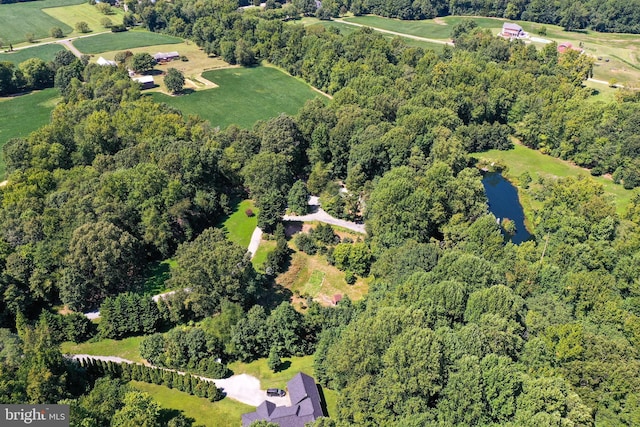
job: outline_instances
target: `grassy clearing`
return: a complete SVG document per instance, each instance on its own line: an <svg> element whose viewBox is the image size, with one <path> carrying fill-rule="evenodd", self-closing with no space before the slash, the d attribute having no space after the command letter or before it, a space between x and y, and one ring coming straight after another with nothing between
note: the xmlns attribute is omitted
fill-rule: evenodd
<svg viewBox="0 0 640 427"><path fill-rule="evenodd" d="M281 113L294 115L307 100L321 96L308 85L300 80L292 77L272 67L256 67L252 68L231 68L204 72L202 77L220 86L211 90L193 92L185 95L174 97L158 93L151 93L152 98L159 102L164 102L190 115L198 115L207 120L215 127L225 128L231 124L236 124L245 128L250 128L259 120L266 120Z"/></svg>
<svg viewBox="0 0 640 427"><path fill-rule="evenodd" d="M302 24L307 26L318 25L328 29L331 28L338 28L341 34L346 35L350 34L358 30L357 26L350 25L337 21L330 21L320 20L316 18L306 17L301 20ZM420 47L424 49L430 49L439 52L443 49L443 44L427 42L405 37L401 37L406 44L410 46ZM389 34L383 34L384 38L391 40L397 36ZM292 22L298 23L301 21L293 21ZM367 23L362 25L368 25Z"/></svg>
<svg viewBox="0 0 640 427"><path fill-rule="evenodd" d="M17 65L31 58L39 58L47 62L52 61L54 58L56 53L62 50L65 50L65 47L59 44L46 44L44 45L31 47L27 49L16 50L10 53L6 52L4 53L0 53L0 62L5 61L11 62Z"/></svg>
<svg viewBox="0 0 640 427"><path fill-rule="evenodd" d="M260 359L250 363L236 362L230 363L229 368L236 374L240 374L245 373L257 377L261 382L262 389L271 388L277 388L286 389L286 384L293 376L299 372L303 372L314 377L313 360L313 356L305 356L303 357L293 357L283 359L283 363L284 369L276 373L272 372L268 367L266 358ZM337 414L337 392L324 388L322 388L326 403L329 416Z"/></svg>
<svg viewBox="0 0 640 427"><path fill-rule="evenodd" d="M81 4L86 0L48 0L46 1L35 1L0 5L0 37L7 44L11 43L15 45L21 42L26 42L26 33L33 33L37 39L48 38L50 28L56 26L61 28L65 34L73 31L71 27L51 16L45 13L42 9L52 7Z"/></svg>
<svg viewBox="0 0 640 427"><path fill-rule="evenodd" d="M78 22L85 21L93 32L109 31L101 25L101 20L107 16L114 24L122 24L124 12L122 9L113 7L111 15L105 15L99 12L97 8L85 2L86 3L76 5L57 7L51 7L43 10L43 12L63 23L74 31L65 32L66 35L75 36L83 35L75 30L75 26Z"/></svg>
<svg viewBox="0 0 640 427"><path fill-rule="evenodd" d="M509 21L517 23L533 36L555 41L559 43L569 42L577 47L582 46L586 53L596 58L594 69L594 78L606 81L615 80L620 83L638 87L640 80L640 35L629 34L598 33L594 31L568 32L558 26L534 23L525 21ZM435 20L409 21L373 16L348 17L343 20L377 28L422 37L443 40L449 40L452 27L463 21L473 20L482 28L490 29L492 33L497 34L506 20L499 18L449 16ZM538 36L537 32L544 26L546 30L546 35ZM545 44L536 43L539 48Z"/></svg>
<svg viewBox="0 0 640 427"><path fill-rule="evenodd" d="M368 291L370 278L359 278L354 285L348 285L345 280L345 273L328 264L324 255L315 255L311 256L302 252L296 251L292 255L290 268L275 279L277 283L293 292L295 296L294 300L300 304L309 296L324 305L330 305L334 294L348 295L353 300L361 300Z"/></svg>
<svg viewBox="0 0 640 427"><path fill-rule="evenodd" d="M217 402L211 402L204 398L200 398L174 389L170 389L164 386L135 381L131 381L129 384L139 390L149 393L160 405L163 409L172 410L180 412L185 416L195 419L194 425L200 425L208 427L218 427L237 426L241 424L241 414L254 411L255 408L227 398Z"/></svg>
<svg viewBox="0 0 640 427"><path fill-rule="evenodd" d="M255 269L261 273L265 273L264 264L266 260L269 253L275 249L277 244L275 240L265 240L263 239L260 243L260 245L253 258L252 263Z"/></svg>
<svg viewBox="0 0 640 427"><path fill-rule="evenodd" d="M82 354L106 356L115 356L141 363L143 362L139 352L139 347L144 336L137 336L120 340L106 339L94 342L87 342L79 344L71 342L65 342L61 344L61 351L65 354Z"/></svg>
<svg viewBox="0 0 640 427"><path fill-rule="evenodd" d="M49 122L51 112L57 102L61 100L57 89L52 88L16 97L0 99L0 149L9 139L19 137L26 137L33 131L39 128ZM0 155L0 178L4 179L5 169L5 163Z"/></svg>
<svg viewBox="0 0 640 427"><path fill-rule="evenodd" d="M113 51L119 51L142 47L147 47L161 45L169 45L183 43L182 39L162 34L136 30L118 33L107 33L85 38L77 39L73 43L77 49L86 54L96 54ZM156 53L155 51L150 53Z"/></svg>
<svg viewBox="0 0 640 427"><path fill-rule="evenodd" d="M236 209L223 223L223 227L227 233L227 237L228 239L244 248L248 247L254 230L257 225L257 214L259 209L255 207L253 200L243 200L237 205ZM248 217L245 213L247 209L251 209L254 213L253 217Z"/></svg>
<svg viewBox="0 0 640 427"><path fill-rule="evenodd" d="M155 295L172 290L166 286L166 282L170 277L170 268L175 266L178 263L172 259L168 259L163 261L153 263L148 271L143 289L143 293L149 295Z"/></svg>
<svg viewBox="0 0 640 427"><path fill-rule="evenodd" d="M583 175L590 175L588 171L570 163L541 153L521 145L516 144L512 150L505 151L493 150L475 154L474 157L481 159L490 159L499 160L508 166L506 176L516 178L527 170L535 182L537 176L565 177ZM604 177L591 177L603 186L605 193L612 197L615 201L617 213L622 214L630 201L633 191L624 189L622 185L615 184L612 180ZM532 201L528 201L530 208L540 208ZM527 206L524 202L523 207L527 210ZM526 192L520 191L520 195Z"/></svg>

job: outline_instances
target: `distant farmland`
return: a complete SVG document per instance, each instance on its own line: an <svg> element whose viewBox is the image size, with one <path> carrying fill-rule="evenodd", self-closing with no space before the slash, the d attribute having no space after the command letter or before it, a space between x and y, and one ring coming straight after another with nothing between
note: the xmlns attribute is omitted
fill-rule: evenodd
<svg viewBox="0 0 640 427"><path fill-rule="evenodd" d="M166 103L177 108L187 115L198 115L203 118L210 121L211 125L225 128L231 124L236 124L245 128L251 128L256 121L269 119L281 113L294 114L302 107L307 100L322 96L305 83L271 67L258 67L254 68L233 68L210 71L203 73L203 77L217 84L220 87L174 97L158 93L151 94L154 100Z"/></svg>
<svg viewBox="0 0 640 427"><path fill-rule="evenodd" d="M47 62L52 61L58 51L65 50L63 46L59 44L45 44L47 45L36 46L25 49L17 50L10 53L0 53L0 61L6 61L11 62L17 65L31 58L39 58Z"/></svg>
<svg viewBox="0 0 640 427"><path fill-rule="evenodd" d="M72 28L53 17L43 12L42 8L48 8L86 3L86 0L48 0L44 1L35 1L7 4L0 4L0 36L6 45L10 43L15 44L26 41L26 33L33 33L37 39L49 37L49 32L50 28L56 26L61 28L65 34L71 33Z"/></svg>
<svg viewBox="0 0 640 427"><path fill-rule="evenodd" d="M79 39L73 41L73 45L84 54L96 54L113 51L118 51L135 48L158 45L175 44L184 42L180 38L144 31L129 31L118 33L107 33Z"/></svg>

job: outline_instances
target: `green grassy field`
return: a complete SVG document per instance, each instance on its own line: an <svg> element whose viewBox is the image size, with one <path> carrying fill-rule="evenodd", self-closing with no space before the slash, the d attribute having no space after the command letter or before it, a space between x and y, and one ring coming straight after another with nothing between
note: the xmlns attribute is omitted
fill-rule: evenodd
<svg viewBox="0 0 640 427"><path fill-rule="evenodd" d="M75 47L83 53L88 54L95 54L113 51L119 51L128 49L158 45L173 44L181 43L182 39L157 33L145 31L128 31L119 33L107 33L75 40L73 43ZM156 52L149 52L152 54Z"/></svg>
<svg viewBox="0 0 640 427"><path fill-rule="evenodd" d="M17 65L31 58L39 58L47 62L52 61L54 58L56 53L65 49L64 46L57 44L44 44L46 45L36 46L25 49L16 50L10 53L0 53L0 61L6 61L11 62Z"/></svg>
<svg viewBox="0 0 640 427"><path fill-rule="evenodd" d="M156 402L158 402L163 409L176 410L180 412L186 417L195 419L194 425L199 425L209 427L218 427L237 426L241 425L241 414L254 411L255 408L227 398L217 402L211 402L205 398L201 398L173 389L163 386L135 381L131 381L129 384L136 389L149 393Z"/></svg>
<svg viewBox="0 0 640 427"><path fill-rule="evenodd" d="M262 273L265 273L264 267L264 263L266 260L269 253L275 249L277 244L275 240L264 240L263 238L258 249L252 260L252 264L256 270Z"/></svg>
<svg viewBox="0 0 640 427"><path fill-rule="evenodd" d="M217 84L218 88L193 92L182 96L170 96L159 93L150 94L155 101L166 103L180 110L187 115L198 115L207 120L215 127L225 128L232 123L245 128L251 128L257 120L266 120L281 113L294 114L303 106L306 101L315 97L326 98L314 91L310 86L298 79L291 77L275 68L265 66L252 68L233 68L209 71L203 73L203 77Z"/></svg>
<svg viewBox="0 0 640 427"><path fill-rule="evenodd" d="M517 181L517 177L527 170L535 182L537 176L548 176L563 177L583 175L590 175L588 171L565 161L546 155L521 145L516 144L513 149L508 151L492 150L472 155L478 159L485 159L498 160L507 165L508 169L505 173L505 176L512 177ZM615 184L612 180L605 177L591 177L597 182L603 185L604 191L613 198L615 199L616 209L619 214L625 212L627 206L630 201L633 191L624 189L622 185ZM532 208L540 207L530 201ZM523 206L527 211L527 206L523 202ZM519 191L521 195L526 192Z"/></svg>
<svg viewBox="0 0 640 427"><path fill-rule="evenodd" d="M256 360L250 363L234 362L229 364L229 368L236 374L248 374L257 377L261 382L261 389L272 388L277 388L286 389L286 384L297 372L303 372L314 377L313 356L305 356L303 357L294 357L282 359L285 368L276 373L272 372L268 367L266 358ZM337 414L337 392L322 387L323 392L327 405L328 415L331 416Z"/></svg>
<svg viewBox="0 0 640 427"><path fill-rule="evenodd" d="M26 137L33 131L39 128L49 122L51 112L57 102L61 99L57 89L52 88L28 94L11 98L4 98L0 99L0 149L9 139L17 137ZM4 179L5 169L5 163L0 155L0 180Z"/></svg>
<svg viewBox="0 0 640 427"><path fill-rule="evenodd" d="M44 9L43 12L50 16L67 25L74 30L70 34L72 36L82 35L75 31L75 24L82 21L87 23L92 32L110 31L102 26L101 21L104 17L108 17L114 24L122 24L124 12L122 9L113 7L111 15L103 15L96 7L85 2L86 3L71 6L55 7Z"/></svg>
<svg viewBox="0 0 640 427"><path fill-rule="evenodd" d="M349 25L339 21L328 21L310 17L306 17L299 21L290 21L297 24L299 22L306 26L319 25L326 28L335 28L339 29L341 34L346 35L350 34L358 30L357 26ZM424 49L430 49L440 53L444 46L443 44L427 42L405 37L401 37L407 45L412 46L420 47ZM383 34L384 38L390 40L396 37L396 36L388 34ZM362 24L366 26L370 24Z"/></svg>
<svg viewBox="0 0 640 427"><path fill-rule="evenodd" d="M522 28L533 36L542 38L560 43L569 42L578 48L581 44L585 52L595 58L594 73L594 78L608 82L615 79L619 83L639 86L640 78L640 36L632 34L599 33L589 30L578 32L567 32L558 26L521 21L508 21L518 23ZM473 20L482 28L490 29L492 33L497 34L506 20L498 18L450 16L431 20L413 21L406 21L375 16L344 17L344 20L376 28L422 37L449 41L452 28L458 23L467 20ZM544 26L547 35L538 36L538 32ZM541 43L534 43L539 47L545 45Z"/></svg>
<svg viewBox="0 0 640 427"><path fill-rule="evenodd" d="M41 9L62 6L83 4L86 0L45 0L8 4L0 4L0 38L7 44L11 43L15 44L26 41L25 33L33 33L37 39L45 38L49 37L49 29L55 26L61 28L65 34L73 31L71 27L51 16L46 13Z"/></svg>
<svg viewBox="0 0 640 427"><path fill-rule="evenodd" d="M145 279L145 283L143 289L143 293L149 295L155 295L172 290L166 286L165 282L170 278L170 268L175 266L178 263L172 259L168 259L160 262L155 262L150 266Z"/></svg>
<svg viewBox="0 0 640 427"><path fill-rule="evenodd" d="M237 206L234 212L224 221L222 225L227 234L228 239L244 248L247 248L250 242L252 234L257 224L257 215L259 210L255 207L252 200L242 200ZM254 213L253 217L248 217L245 213L247 209L251 209Z"/></svg>
<svg viewBox="0 0 640 427"><path fill-rule="evenodd" d="M137 336L119 340L105 339L95 342L87 342L79 344L71 342L65 342L61 344L61 351L65 354L82 354L106 356L116 356L140 363L144 360L140 357L139 348L140 344L144 336Z"/></svg>

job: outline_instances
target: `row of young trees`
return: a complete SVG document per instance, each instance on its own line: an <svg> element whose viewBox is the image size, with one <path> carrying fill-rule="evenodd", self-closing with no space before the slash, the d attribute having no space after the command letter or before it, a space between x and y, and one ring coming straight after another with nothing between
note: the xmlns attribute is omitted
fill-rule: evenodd
<svg viewBox="0 0 640 427"><path fill-rule="evenodd" d="M118 363L111 361L98 360L89 358L91 359L79 359L79 364L85 370L87 375L93 378L108 377L125 381L140 381L164 386L188 393L188 394L206 398L213 402L221 400L224 396L220 389L218 389L213 381L207 381L195 376L138 364Z"/></svg>

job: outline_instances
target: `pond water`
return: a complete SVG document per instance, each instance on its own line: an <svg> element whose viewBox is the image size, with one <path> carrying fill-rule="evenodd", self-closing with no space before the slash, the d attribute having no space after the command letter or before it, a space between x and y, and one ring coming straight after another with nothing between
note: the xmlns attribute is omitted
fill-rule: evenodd
<svg viewBox="0 0 640 427"><path fill-rule="evenodd" d="M489 204L489 210L501 221L506 218L515 222L516 232L511 239L513 243L518 244L530 239L531 235L524 226L524 213L518 197L517 189L499 173L492 172L488 172L484 174L482 181Z"/></svg>

